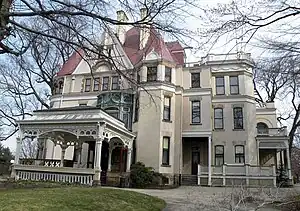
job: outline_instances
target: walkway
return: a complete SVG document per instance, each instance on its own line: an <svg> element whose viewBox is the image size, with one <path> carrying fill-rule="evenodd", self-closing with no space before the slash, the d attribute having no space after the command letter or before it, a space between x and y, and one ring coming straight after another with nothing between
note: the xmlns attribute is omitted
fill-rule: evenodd
<svg viewBox="0 0 300 211"><path fill-rule="evenodd" d="M234 207L239 202L238 197L247 196L247 201L249 202L245 208L245 206L236 210L253 210L259 204L273 200L278 199L283 196L287 196L289 194L293 194L300 193L300 186L296 186L295 188L281 188L283 189L266 188L262 189L254 188L244 190L240 188L232 189L234 188L207 187L191 186L182 186L176 189L159 190L145 189L127 189L134 191L158 197L163 199L167 202L167 206L164 211L185 211L187 210L192 211L225 210L229 210L231 202ZM261 208L260 211L273 211L277 209L265 208ZM236 202L233 203L232 197L236 199ZM264 200L258 202L257 200Z"/></svg>

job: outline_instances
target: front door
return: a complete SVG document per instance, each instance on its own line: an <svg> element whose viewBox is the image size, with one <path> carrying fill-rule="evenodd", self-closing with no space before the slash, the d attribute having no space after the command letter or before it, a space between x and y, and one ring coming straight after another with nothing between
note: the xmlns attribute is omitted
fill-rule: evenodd
<svg viewBox="0 0 300 211"><path fill-rule="evenodd" d="M192 175L197 175L198 171L198 164L200 164L200 153L199 151L195 151L193 152L192 153Z"/></svg>

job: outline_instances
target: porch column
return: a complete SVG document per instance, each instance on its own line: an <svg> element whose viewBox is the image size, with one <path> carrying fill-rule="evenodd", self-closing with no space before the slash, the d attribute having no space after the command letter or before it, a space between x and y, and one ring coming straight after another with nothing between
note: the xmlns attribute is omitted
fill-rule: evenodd
<svg viewBox="0 0 300 211"><path fill-rule="evenodd" d="M211 143L212 145L211 141L212 143L211 138L211 136L209 136L208 139L208 186L211 186L211 173L212 175L211 168Z"/></svg>
<svg viewBox="0 0 300 211"><path fill-rule="evenodd" d="M96 139L95 152L95 175L94 180L95 184L100 185L101 185L101 156L102 144L103 138L98 138Z"/></svg>
<svg viewBox="0 0 300 211"><path fill-rule="evenodd" d="M77 168L80 168L81 166L81 159L82 147L82 143L83 142L79 141L79 139L77 139L78 143L77 141L78 145L78 149L77 154L78 152L77 163Z"/></svg>
<svg viewBox="0 0 300 211"><path fill-rule="evenodd" d="M60 167L64 167L64 161L66 149L67 147L63 145L61 145L61 160Z"/></svg>
<svg viewBox="0 0 300 211"><path fill-rule="evenodd" d="M19 164L19 161L21 149L22 138L23 139L22 137L18 137L16 138L17 142L16 149L15 159L14 163L17 164Z"/></svg>
<svg viewBox="0 0 300 211"><path fill-rule="evenodd" d="M108 162L108 171L111 171L111 165L112 151L114 149L109 149L109 153Z"/></svg>
<svg viewBox="0 0 300 211"><path fill-rule="evenodd" d="M286 152L287 164L288 176L291 181L292 178L291 165L290 158L289 147L287 147Z"/></svg>
<svg viewBox="0 0 300 211"><path fill-rule="evenodd" d="M132 150L133 149L129 148L127 150L127 159L126 172L130 172L131 161L132 153L131 155Z"/></svg>

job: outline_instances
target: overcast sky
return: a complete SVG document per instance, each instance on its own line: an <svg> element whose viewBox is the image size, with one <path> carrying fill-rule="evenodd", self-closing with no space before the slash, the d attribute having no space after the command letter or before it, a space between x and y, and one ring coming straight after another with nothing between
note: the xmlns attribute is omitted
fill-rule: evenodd
<svg viewBox="0 0 300 211"><path fill-rule="evenodd" d="M228 37L224 36L215 47L208 53L228 53L229 49L233 48L232 47L232 42L231 44L223 45L228 42L227 41ZM188 53L187 51L188 60L189 62L194 61L199 61L201 57L207 54L207 52L201 51L195 52L197 53L192 53L190 50ZM228 3L232 1L230 0L201 0L201 6L205 8L206 5L211 6L215 5L219 3ZM262 55L263 55L264 51L255 47L248 45L246 49L242 49L244 50L251 53L256 58ZM188 28L195 31L198 27L199 29L200 24L196 19L192 18L190 19L192 20L187 21ZM12 151L15 151L16 141L14 136L8 140L2 143L6 146L10 147ZM289 105L285 105L283 104L287 101L283 101L281 102L277 102L276 105L282 109ZM267 32L262 30L256 35L262 35L265 33L269 33ZM196 14L198 13L197 9L195 9L191 11L191 13ZM234 48L232 52L236 52L236 50L242 50L239 48ZM243 2L247 3L245 2L251 3L251 1L248 1L244 0Z"/></svg>

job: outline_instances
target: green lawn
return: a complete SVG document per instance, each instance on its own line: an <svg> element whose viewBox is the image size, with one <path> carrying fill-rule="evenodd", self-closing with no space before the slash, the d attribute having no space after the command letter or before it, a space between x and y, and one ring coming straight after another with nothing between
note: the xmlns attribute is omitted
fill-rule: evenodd
<svg viewBox="0 0 300 211"><path fill-rule="evenodd" d="M55 188L51 189L45 188L43 189L23 189L1 190L0 193L0 210L3 211L9 210L10 211L50 211L84 210L119 211L161 211L165 206L165 202L160 199L142 194L129 191L115 189L101 188Z"/></svg>

